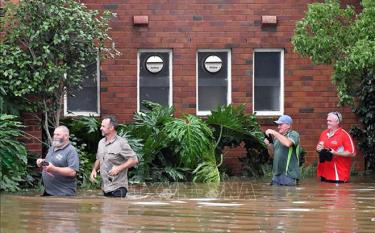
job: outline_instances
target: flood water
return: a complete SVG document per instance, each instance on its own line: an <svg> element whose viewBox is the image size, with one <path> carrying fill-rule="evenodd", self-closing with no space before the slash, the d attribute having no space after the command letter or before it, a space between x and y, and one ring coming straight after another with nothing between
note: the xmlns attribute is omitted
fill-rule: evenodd
<svg viewBox="0 0 375 233"><path fill-rule="evenodd" d="M276 187L268 185L268 180L236 181L229 181L216 185L176 183L172 184L157 184L150 186L131 185L128 198L108 198L103 196L100 190L90 191L82 191L74 198L42 197L35 193L26 195L1 194L1 232L122 232L301 232L375 232L375 177L354 177L349 184L341 184L321 183L315 179L304 179L298 187Z"/></svg>

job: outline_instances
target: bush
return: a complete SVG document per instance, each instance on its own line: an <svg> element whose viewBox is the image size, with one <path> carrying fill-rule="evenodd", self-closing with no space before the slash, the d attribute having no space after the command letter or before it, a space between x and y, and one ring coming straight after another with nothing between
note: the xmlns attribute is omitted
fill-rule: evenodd
<svg viewBox="0 0 375 233"><path fill-rule="evenodd" d="M26 174L27 156L26 149L23 144L15 139L23 135L23 131L20 129L24 126L20 122L16 121L17 117L12 115L0 114L0 148L1 166L0 175L1 179L0 182L0 191L9 191L13 192L19 190L19 184L23 181Z"/></svg>

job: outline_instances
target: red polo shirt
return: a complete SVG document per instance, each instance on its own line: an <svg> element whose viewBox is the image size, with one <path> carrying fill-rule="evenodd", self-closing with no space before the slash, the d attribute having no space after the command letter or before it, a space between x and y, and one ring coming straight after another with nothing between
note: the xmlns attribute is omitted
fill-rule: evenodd
<svg viewBox="0 0 375 233"><path fill-rule="evenodd" d="M352 161L351 157L333 156L332 161L327 161L318 164L317 173L318 177L323 177L328 180L339 181L345 181L345 182L349 181L350 175L351 161ZM355 148L354 143L350 135L343 129L339 128L330 138L328 128L321 133L319 141L321 141L324 143L324 147L333 149L335 151L340 152L347 151L355 155Z"/></svg>

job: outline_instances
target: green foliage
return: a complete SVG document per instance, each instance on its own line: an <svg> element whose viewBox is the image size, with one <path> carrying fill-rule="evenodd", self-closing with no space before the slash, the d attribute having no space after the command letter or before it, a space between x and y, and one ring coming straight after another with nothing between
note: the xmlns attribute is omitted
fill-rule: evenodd
<svg viewBox="0 0 375 233"><path fill-rule="evenodd" d="M244 111L244 106L237 107L229 106L219 108L205 121L195 116L187 115L177 119L173 117L174 109L149 102L145 102L146 111L134 114L134 123L127 125L121 123L117 129L119 135L126 138L132 148L137 154L139 161L138 166L129 170L129 182L147 182L192 181L197 182L218 183L222 179L219 169L223 160L222 152L225 146L238 146L243 140L248 147L254 146L254 152L265 146L261 141L263 136L257 123L254 115L247 115ZM81 163L78 178L80 187L92 188L96 185L88 182L89 176L95 157L97 143L100 139L99 122L97 118L91 117L68 118L63 121L70 129L73 143L79 151ZM95 150L90 148L89 144L94 144ZM221 130L220 134L217 129Z"/></svg>
<svg viewBox="0 0 375 233"><path fill-rule="evenodd" d="M113 15L107 11L101 14L97 11L87 9L85 5L73 0L25 0L14 5L10 3L5 6L5 17L2 18L1 30L6 33L1 37L0 50L0 84L12 99L28 97L32 98L32 107L35 111L43 113L44 121L43 126L50 143L51 139L48 129L58 126L62 109L63 96L81 85L86 70L86 66L96 60L98 54L104 57L112 57L118 54L111 43L111 39L108 34L109 27L108 22Z"/></svg>
<svg viewBox="0 0 375 233"><path fill-rule="evenodd" d="M169 147L170 143L164 130L163 131L165 124L173 120L174 109L145 101L143 104L146 108L145 112L134 113L134 123L127 126L126 130L129 132L129 138L139 139L143 145L142 149L137 151L139 158L139 163L137 168L130 172L134 182L153 181L161 181L162 175L165 172L163 167L177 167L173 158L171 149Z"/></svg>
<svg viewBox="0 0 375 233"><path fill-rule="evenodd" d="M19 101L13 99L8 96L4 88L5 87L0 86L0 114L8 114L17 116L21 116L20 115L21 104L19 102ZM29 102L25 99L23 99L23 102Z"/></svg>
<svg viewBox="0 0 375 233"><path fill-rule="evenodd" d="M180 161L185 167L192 168L196 167L198 163L202 161L203 155L209 151L212 146L212 131L208 127L202 120L195 116L188 115L180 119L175 119L174 121L168 122L165 126L165 130L168 137L170 141L179 142L176 145L176 152L180 157Z"/></svg>
<svg viewBox="0 0 375 233"><path fill-rule="evenodd" d="M98 143L101 138L100 126L100 122L98 118L94 116L82 116L80 117L70 118L66 118L62 120L62 124L66 125L69 129L71 134L74 138L78 145L84 144L84 150L91 154L96 154L97 148Z"/></svg>
<svg viewBox="0 0 375 233"><path fill-rule="evenodd" d="M195 176L194 175L193 182L213 183L217 183L220 182L220 173L217 167L216 163L212 162L203 162L198 165L198 166L193 172Z"/></svg>
<svg viewBox="0 0 375 233"><path fill-rule="evenodd" d="M19 185L23 180L23 179L26 174L27 157L27 153L25 148L23 144L19 142L16 138L21 136L24 134L21 130L22 126L20 122L18 122L16 117L12 115L0 114L0 161L1 165L0 176L1 177L0 184L0 191L15 191L19 190Z"/></svg>
<svg viewBox="0 0 375 233"><path fill-rule="evenodd" d="M374 119L374 107L375 97L374 93L375 71L375 2L372 0L365 0L361 1L363 9L358 15L352 8L348 7L345 10L340 7L339 1L335 0L327 0L323 3L316 3L310 4L306 13L305 18L297 23L292 42L296 51L304 56L310 57L314 63L332 64L334 68L332 80L336 86L339 99L341 104L350 104L353 108L354 112L359 116L362 125L352 131L358 140L366 159L366 168L375 168L374 135L375 124ZM353 101L356 97L358 102Z"/></svg>
<svg viewBox="0 0 375 233"><path fill-rule="evenodd" d="M226 106L219 106L216 110L215 109L205 122L213 129L216 141L219 141L218 146L219 148L223 149L224 146L237 146L245 140L252 142L254 147L262 147L264 146L262 142L264 137L259 124L257 123L255 115L245 113L245 105L235 106L230 105Z"/></svg>
<svg viewBox="0 0 375 233"><path fill-rule="evenodd" d="M242 142L246 150L246 157L241 159L240 160L243 167L244 173L247 176L259 176L264 175L262 164L268 162L268 154L265 145L263 144L264 136L258 123L257 123L255 115L250 114L246 114L244 104L237 107L230 105L228 106L222 106L213 111L206 121L209 126L213 129L215 138L217 142L216 149L220 155L223 153L225 147L235 147L240 146Z"/></svg>
<svg viewBox="0 0 375 233"><path fill-rule="evenodd" d="M364 155L365 163L365 169L369 171L375 171L375 108L375 78L367 76L363 80L361 84L362 89L359 92L359 102L363 103L356 108L355 107L355 112L359 117L362 124L362 128L357 126L352 128L351 132L357 140L358 144L362 151Z"/></svg>

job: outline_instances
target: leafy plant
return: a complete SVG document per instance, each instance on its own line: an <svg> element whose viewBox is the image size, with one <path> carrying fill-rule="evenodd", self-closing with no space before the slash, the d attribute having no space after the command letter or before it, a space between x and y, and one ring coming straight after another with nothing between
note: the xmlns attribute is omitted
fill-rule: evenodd
<svg viewBox="0 0 375 233"><path fill-rule="evenodd" d="M0 190L5 191L15 191L19 190L19 185L23 180L23 179L26 174L27 157L27 153L24 145L16 139L23 135L21 128L24 126L19 122L17 121L17 117L12 115L0 114L0 151L1 163L0 178L1 176L0 185Z"/></svg>
<svg viewBox="0 0 375 233"><path fill-rule="evenodd" d="M137 168L130 172L131 180L139 182L148 181L160 181L165 166L170 166L174 167L174 159L172 156L173 153L169 147L170 143L164 130L163 131L165 124L173 120L174 108L165 107L148 101L144 101L143 104L147 110L143 112L135 113L134 118L134 123L122 128L128 132L128 139L132 140L139 139L138 143L143 144L142 149L136 151L140 157L140 162L137 167Z"/></svg>
<svg viewBox="0 0 375 233"><path fill-rule="evenodd" d="M235 147L239 146L243 143L247 153L245 158L240 159L247 176L257 176L264 175L263 170L261 165L268 162L268 154L265 145L263 144L264 136L258 123L257 123L255 115L246 114L244 105L236 106L229 105L227 106L220 106L209 116L206 122L214 131L215 140L217 141L216 149L218 154L222 154L225 147Z"/></svg>
<svg viewBox="0 0 375 233"><path fill-rule="evenodd" d="M12 100L31 99L29 107L35 111L42 114L43 128L50 145L52 140L49 129L54 128L60 124L60 118L65 94L70 94L73 90L81 85L86 71L86 66L96 60L98 55L104 58L113 57L119 54L108 34L109 26L109 21L114 15L107 11L100 15L98 11L90 10L83 4L74 0L42 0L38 1L26 0L13 4L8 1L4 8L5 16L1 18L1 29L4 33L1 38L0 49L0 70L0 84Z"/></svg>
<svg viewBox="0 0 375 233"><path fill-rule="evenodd" d="M203 155L208 151L209 151L212 144L213 137L212 136L212 131L208 127L202 120L195 116L188 115L180 119L176 119L173 121L169 122L165 125L165 129L167 136L170 140L179 143L175 143L176 152L180 157L180 163L186 167L193 168L197 166L202 160Z"/></svg>

